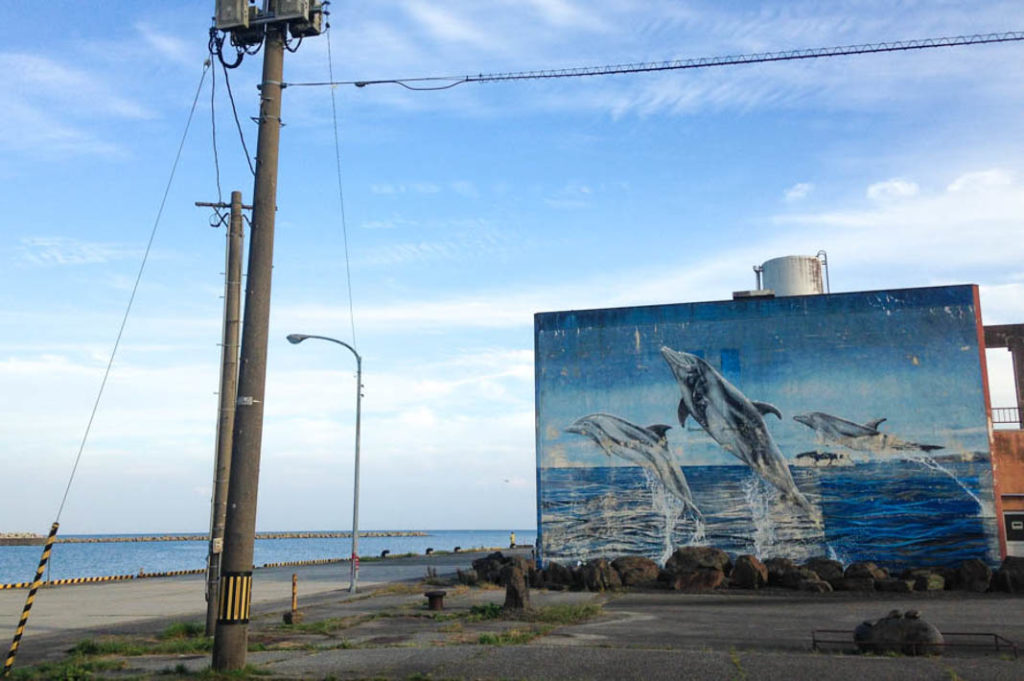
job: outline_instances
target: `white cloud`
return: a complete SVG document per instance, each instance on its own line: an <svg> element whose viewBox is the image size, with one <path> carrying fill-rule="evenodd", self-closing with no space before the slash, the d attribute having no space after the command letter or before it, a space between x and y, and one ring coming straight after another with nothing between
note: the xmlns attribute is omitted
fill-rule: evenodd
<svg viewBox="0 0 1024 681"><path fill-rule="evenodd" d="M21 250L23 258L27 261L39 265L75 265L102 264L117 260L128 258L136 259L141 256L137 250L114 244L90 243L67 237L31 237L21 239Z"/></svg>
<svg viewBox="0 0 1024 681"><path fill-rule="evenodd" d="M914 196L918 194L919 188L917 184L902 178L894 178L889 180L873 184L868 187L866 191L866 196L870 199L876 201L885 201Z"/></svg>
<svg viewBox="0 0 1024 681"><path fill-rule="evenodd" d="M784 197L787 202L794 202L799 201L805 198L813 191L814 187L813 183L800 182L785 190Z"/></svg>
<svg viewBox="0 0 1024 681"><path fill-rule="evenodd" d="M1007 187L1013 183L1012 175L1004 170L996 169L983 171L967 173L955 179L946 189L950 192L976 192Z"/></svg>

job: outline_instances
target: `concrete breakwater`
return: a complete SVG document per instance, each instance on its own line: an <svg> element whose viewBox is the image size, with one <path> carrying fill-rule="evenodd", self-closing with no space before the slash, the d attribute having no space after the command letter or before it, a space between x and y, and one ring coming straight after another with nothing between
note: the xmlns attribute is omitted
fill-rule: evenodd
<svg viewBox="0 0 1024 681"><path fill-rule="evenodd" d="M44 544L46 540L46 536L25 532L11 532L7 533L0 533L0 546L13 546L36 545L40 545Z"/></svg>
<svg viewBox="0 0 1024 681"><path fill-rule="evenodd" d="M197 534L184 535L108 536L76 537L57 537L56 543L74 544L91 543L144 542L179 541L208 541L208 536ZM269 539L317 539L350 538L352 534L349 530L336 532L265 532L256 534L256 540ZM428 536L426 532L418 531L359 531L359 537L415 537ZM40 543L46 539L42 537Z"/></svg>

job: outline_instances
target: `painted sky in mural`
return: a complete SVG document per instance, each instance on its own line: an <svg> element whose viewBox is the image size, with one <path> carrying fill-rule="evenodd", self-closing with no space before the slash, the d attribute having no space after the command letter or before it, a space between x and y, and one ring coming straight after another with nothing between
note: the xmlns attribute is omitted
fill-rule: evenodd
<svg viewBox="0 0 1024 681"><path fill-rule="evenodd" d="M600 527L612 515L628 523L643 506L660 507L646 527L634 526L636 537L660 534L660 545L641 545L642 553L664 553L674 544L704 542L715 536L747 536L730 548L764 555L786 549L793 554L878 559L881 554L893 565L912 558L929 543L892 550L885 544L908 532L893 517L916 518L930 526L936 517L972 518L946 548L930 549L941 559L963 554L993 556L992 491L974 287L948 287L541 314L536 318L539 494L542 545L565 558L629 547L628 531ZM663 473L666 458L682 468L694 500L672 507L680 492L659 496L658 491L683 488ZM634 488L633 516L612 493L618 484ZM639 465L643 478L612 480L606 470ZM887 526L883 529L854 526L861 519ZM925 511L921 503L929 495L941 505ZM584 500L578 489L604 489Z"/></svg>

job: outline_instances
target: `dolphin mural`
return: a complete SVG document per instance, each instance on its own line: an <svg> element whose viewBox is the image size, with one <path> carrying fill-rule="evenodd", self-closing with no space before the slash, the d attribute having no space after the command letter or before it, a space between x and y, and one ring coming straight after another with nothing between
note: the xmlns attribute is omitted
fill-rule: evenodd
<svg viewBox="0 0 1024 681"><path fill-rule="evenodd" d="M674 374L682 395L677 410L678 420L683 426L690 416L724 449L744 462L761 477L780 491L784 499L802 508L817 526L821 524L822 514L797 488L786 461L767 429L764 415L771 413L781 419L781 413L774 405L750 400L708 363L695 355L663 346L660 352Z"/></svg>
<svg viewBox="0 0 1024 681"><path fill-rule="evenodd" d="M841 445L853 450L879 453L889 451L908 451L915 450L926 452L943 449L943 446L916 443L903 440L893 435L879 431L878 426L887 419L883 418L875 419L860 424L822 412L812 412L793 416L794 420L814 430L820 442L829 442Z"/></svg>
<svg viewBox="0 0 1024 681"><path fill-rule="evenodd" d="M666 434L670 426L660 424L643 427L609 414L597 413L579 418L566 428L567 432L583 435L597 443L608 456L615 456L637 464L653 472L669 492L680 500L701 520L703 515L695 504L688 484L682 471L669 450Z"/></svg>

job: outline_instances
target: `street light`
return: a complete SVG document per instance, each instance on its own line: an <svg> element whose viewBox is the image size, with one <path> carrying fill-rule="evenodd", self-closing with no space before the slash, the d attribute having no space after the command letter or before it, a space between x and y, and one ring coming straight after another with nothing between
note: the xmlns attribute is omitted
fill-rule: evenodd
<svg viewBox="0 0 1024 681"><path fill-rule="evenodd" d="M359 564L358 551L358 521L359 497L360 444L361 396L362 386L361 375L362 359L358 352L350 345L342 341L332 338L318 335L298 334L289 334L286 339L294 345L311 338L323 340L338 344L352 352L357 362L357 390L356 411L354 487L353 510L352 549L350 564L350 593L355 593L357 588Z"/></svg>

